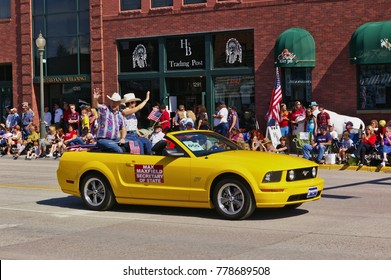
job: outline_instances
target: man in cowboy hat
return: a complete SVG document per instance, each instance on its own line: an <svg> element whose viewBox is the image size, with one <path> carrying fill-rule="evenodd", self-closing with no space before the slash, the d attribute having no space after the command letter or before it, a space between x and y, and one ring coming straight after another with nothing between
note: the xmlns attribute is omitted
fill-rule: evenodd
<svg viewBox="0 0 391 280"><path fill-rule="evenodd" d="M125 142L126 132L124 120L123 116L119 110L122 99L118 93L114 92L111 96L107 95L106 97L111 101L111 106L107 106L104 104L99 104L98 100L101 95L101 91L99 88L95 88L93 94L92 107L97 109L99 116L98 122L99 126L97 133L97 146L107 151L112 151L122 153L123 149L117 144L123 145Z"/></svg>
<svg viewBox="0 0 391 280"><path fill-rule="evenodd" d="M124 95L123 103L125 103L126 108L122 112L125 121L126 131L126 141L138 141L140 148L140 154L152 154L151 148L152 148L151 142L140 133L138 129L138 121L136 115L136 113L142 109L147 103L149 99L150 95L150 90L146 94L146 98L140 104L136 105L137 101L141 101L141 98L136 98L134 93L128 93Z"/></svg>

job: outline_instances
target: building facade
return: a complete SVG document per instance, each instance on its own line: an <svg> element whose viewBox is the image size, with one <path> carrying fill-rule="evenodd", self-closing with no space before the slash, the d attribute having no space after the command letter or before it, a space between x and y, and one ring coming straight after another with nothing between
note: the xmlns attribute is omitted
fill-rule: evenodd
<svg viewBox="0 0 391 280"><path fill-rule="evenodd" d="M46 39L44 71L44 85L45 104L51 106L55 103L69 102L76 103L91 101L91 88L100 87L105 94L134 92L138 97L143 98L147 90L151 90L151 102L166 103L173 111L180 103L193 110L200 104L204 104L212 115L217 101L224 100L228 106L236 106L241 116L242 126L251 128L256 118L263 128L275 79L275 67L280 67L283 101L291 109L295 100L300 100L306 106L313 100L338 113L359 117L367 123L372 119L391 119L391 6L384 0L142 0L72 0L66 1L44 0L0 0L0 38L4 44L0 51L0 114L5 115L4 106L18 107L21 102L28 101L37 113L39 104L39 75L38 54L34 43L40 31Z"/></svg>

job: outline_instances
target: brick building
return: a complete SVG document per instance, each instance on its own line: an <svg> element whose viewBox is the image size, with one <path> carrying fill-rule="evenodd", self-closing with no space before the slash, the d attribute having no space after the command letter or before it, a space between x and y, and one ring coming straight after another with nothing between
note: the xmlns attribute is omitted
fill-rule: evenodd
<svg viewBox="0 0 391 280"><path fill-rule="evenodd" d="M165 103L174 109L181 103L191 109L202 103L207 106L209 114L213 113L216 102L223 99L229 106L237 106L244 125L251 125L246 121L253 112L263 128L265 124L264 116L267 110L275 78L275 66L280 66L283 100L291 108L295 100L299 100L306 105L315 100L333 111L362 118L367 124L370 119L391 119L391 26L390 21L391 5L385 0L173 0L75 0L65 1L37 0L0 0L0 39L3 43L0 52L0 114L5 115L4 107L8 105L16 107L23 101L30 102L34 111L38 112L39 100L39 70L38 56L34 41L41 31L46 40L44 73L45 104L51 105L65 101L77 103L91 100L91 87L101 87L105 93L119 92L123 94L133 92L142 99L147 90L151 90L151 102Z"/></svg>

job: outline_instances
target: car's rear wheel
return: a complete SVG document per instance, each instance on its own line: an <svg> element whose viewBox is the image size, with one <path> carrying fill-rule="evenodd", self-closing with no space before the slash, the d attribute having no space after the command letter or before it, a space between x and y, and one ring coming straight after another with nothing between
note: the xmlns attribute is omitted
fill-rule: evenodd
<svg viewBox="0 0 391 280"><path fill-rule="evenodd" d="M98 173L91 173L85 176L81 182L81 197L84 203L89 209L102 211L111 208L115 203L114 196L110 185L107 179L102 175Z"/></svg>
<svg viewBox="0 0 391 280"><path fill-rule="evenodd" d="M225 218L234 220L239 219L244 219L248 217L253 213L255 209L255 205L254 200L250 191L246 183L239 179L233 177L229 177L218 182L216 186L213 191L212 197L212 201L216 210L219 214Z"/></svg>

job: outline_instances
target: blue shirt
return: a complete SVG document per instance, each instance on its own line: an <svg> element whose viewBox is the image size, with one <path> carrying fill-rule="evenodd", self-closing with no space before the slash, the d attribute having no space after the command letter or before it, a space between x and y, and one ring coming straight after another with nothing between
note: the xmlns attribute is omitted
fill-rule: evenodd
<svg viewBox="0 0 391 280"><path fill-rule="evenodd" d="M327 133L323 135L324 134L318 134L315 138L315 142L318 144L325 143L333 140L332 139L332 138L329 132L325 132Z"/></svg>

